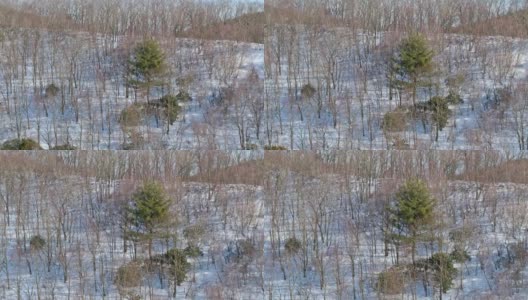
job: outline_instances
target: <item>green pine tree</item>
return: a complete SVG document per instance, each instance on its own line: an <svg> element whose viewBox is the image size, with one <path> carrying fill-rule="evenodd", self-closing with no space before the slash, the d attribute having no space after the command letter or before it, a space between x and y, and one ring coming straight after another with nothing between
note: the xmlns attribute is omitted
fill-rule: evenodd
<svg viewBox="0 0 528 300"><path fill-rule="evenodd" d="M152 258L152 245L154 239L165 236L168 233L166 229L170 222L170 217L169 208L172 201L167 197L163 188L158 182L147 182L135 192L133 196L133 205L128 209L129 223L132 226L128 233L129 237L136 241L147 241L149 258Z"/></svg>
<svg viewBox="0 0 528 300"><path fill-rule="evenodd" d="M440 299L442 299L442 294L446 293L452 286L454 280L457 274L458 270L454 267L453 262L453 257L446 253L440 252L432 255L430 258L421 260L417 262L418 267L421 271L425 271L426 274L430 272L432 275L433 284L437 289L438 287Z"/></svg>
<svg viewBox="0 0 528 300"><path fill-rule="evenodd" d="M162 78L166 71L165 56L158 42L157 41L149 39L144 41L135 47L132 57L127 64L129 64L128 69L132 78L130 78L129 83L133 88L145 88L147 95L147 103L150 103L150 89L155 86L160 86L164 84Z"/></svg>
<svg viewBox="0 0 528 300"><path fill-rule="evenodd" d="M426 185L423 181L416 179L411 179L406 182L398 191L396 195L396 203L394 208L390 209L392 226L397 230L393 238L398 242L410 243L411 247L412 262L414 266L415 260L416 246L422 236L425 236L422 231L433 222L433 211L435 204L435 200L430 194Z"/></svg>
<svg viewBox="0 0 528 300"><path fill-rule="evenodd" d="M168 266L169 275L174 284L173 285L173 297L176 297L177 291L177 286L179 286L186 280L187 274L191 269L192 265L187 261L187 257L185 251L175 248L168 250L165 254L157 255L152 258L152 261L164 266Z"/></svg>
<svg viewBox="0 0 528 300"><path fill-rule="evenodd" d="M400 45L397 53L390 64L389 75L389 83L391 88L404 89L410 89L412 94L413 107L416 103L416 99L417 89L422 86L427 86L428 82L422 79L428 74L431 73L433 66L432 60L433 56L432 50L430 50L426 40L421 34L412 34L402 41Z"/></svg>
<svg viewBox="0 0 528 300"><path fill-rule="evenodd" d="M439 131L443 130L447 124L451 112L448 106L448 100L445 98L436 96L436 97L431 98L428 104L428 108L431 113L431 117L436 130L435 141L438 141L439 135Z"/></svg>

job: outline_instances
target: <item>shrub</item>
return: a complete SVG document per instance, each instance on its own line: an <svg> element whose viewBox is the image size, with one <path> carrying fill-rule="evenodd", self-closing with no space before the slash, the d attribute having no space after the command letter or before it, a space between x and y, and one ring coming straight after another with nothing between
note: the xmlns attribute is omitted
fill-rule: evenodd
<svg viewBox="0 0 528 300"><path fill-rule="evenodd" d="M125 108L124 108L120 115L119 119L119 123L123 126L127 127L140 125L140 124L142 117L143 106L139 104L133 104L129 106Z"/></svg>
<svg viewBox="0 0 528 300"><path fill-rule="evenodd" d="M191 268L191 264L187 260L185 252L177 248L173 248L168 251L164 254L158 255L152 257L151 262L159 264L168 265L170 274L175 280L177 285L180 285L186 279L186 275Z"/></svg>
<svg viewBox="0 0 528 300"><path fill-rule="evenodd" d="M42 236L38 235L34 235L36 236L32 236L30 240L30 249L33 251L38 251L43 249L46 244L46 243L45 239Z"/></svg>
<svg viewBox="0 0 528 300"><path fill-rule="evenodd" d="M192 101L192 98L188 92L183 90L180 90L178 94L176 95L176 99L180 102L185 102Z"/></svg>
<svg viewBox="0 0 528 300"><path fill-rule="evenodd" d="M165 114L169 121L171 125L175 122L181 109L179 104L180 100L180 97L185 97L185 95L182 96L180 95L182 92L176 96L172 95L166 95L161 98L160 99L160 103L164 110L165 110Z"/></svg>
<svg viewBox="0 0 528 300"><path fill-rule="evenodd" d="M236 246L237 253L237 257L240 259L244 257L250 258L254 256L256 253L256 249L251 240L247 239L245 240L241 240L237 241Z"/></svg>
<svg viewBox="0 0 528 300"><path fill-rule="evenodd" d="M198 257L203 256L203 253L199 247L195 245L191 244L189 244L183 251L186 256L189 257L194 258Z"/></svg>
<svg viewBox="0 0 528 300"><path fill-rule="evenodd" d="M301 242L297 239L294 237L290 237L292 238L288 238L285 243L285 249L288 254L291 255L298 253L302 246Z"/></svg>
<svg viewBox="0 0 528 300"><path fill-rule="evenodd" d="M375 285L376 290L382 293L390 295L400 294L404 291L405 287L405 281L406 275L405 268L401 266L394 266L390 268L381 272L378 276L376 286Z"/></svg>
<svg viewBox="0 0 528 300"><path fill-rule="evenodd" d="M463 102L463 100L459 94L453 91L450 91L447 97L445 98L448 104L455 105L462 104Z"/></svg>
<svg viewBox="0 0 528 300"><path fill-rule="evenodd" d="M416 265L424 271L431 270L433 274L433 279L439 289L442 293L446 293L451 287L454 279L457 273L457 269L453 265L453 258L449 254L440 252L432 255L429 259L417 261Z"/></svg>
<svg viewBox="0 0 528 300"><path fill-rule="evenodd" d="M467 251L457 246L455 246L453 251L450 254L450 256L453 261L458 263L462 263L470 260L470 256Z"/></svg>
<svg viewBox="0 0 528 300"><path fill-rule="evenodd" d="M309 98L313 97L313 96L316 92L316 90L312 85L308 83L309 84L305 84L301 89L301 95L305 98Z"/></svg>
<svg viewBox="0 0 528 300"><path fill-rule="evenodd" d="M432 119L438 129L441 130L446 126L451 112L448 106L448 102L447 98L439 97L432 97L428 103L428 109L432 114Z"/></svg>
<svg viewBox="0 0 528 300"><path fill-rule="evenodd" d="M264 150L280 150L284 151L285 150L289 150L285 147L280 145L266 145L265 147L264 145Z"/></svg>
<svg viewBox="0 0 528 300"><path fill-rule="evenodd" d="M139 261L133 260L119 267L115 276L114 282L118 287L123 288L134 287L140 285L142 280L143 269L141 264Z"/></svg>
<svg viewBox="0 0 528 300"><path fill-rule="evenodd" d="M60 90L55 84L51 83L46 87L45 92L46 97L55 97L58 93Z"/></svg>
<svg viewBox="0 0 528 300"><path fill-rule="evenodd" d="M42 150L42 149L39 144L35 141L31 139L23 138L25 139L15 139L9 140L3 143L0 149L1 150Z"/></svg>
<svg viewBox="0 0 528 300"><path fill-rule="evenodd" d="M406 112L400 109L396 109L398 110L388 112L384 115L382 123L382 129L389 132L394 132L403 131L407 128L408 117Z"/></svg>

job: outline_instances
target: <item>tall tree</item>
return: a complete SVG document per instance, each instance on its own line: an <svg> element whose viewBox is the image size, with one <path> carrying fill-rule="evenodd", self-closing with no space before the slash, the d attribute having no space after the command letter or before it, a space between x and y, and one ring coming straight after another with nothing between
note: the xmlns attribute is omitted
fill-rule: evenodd
<svg viewBox="0 0 528 300"><path fill-rule="evenodd" d="M433 211L435 204L435 200L431 195L425 183L418 179L410 179L396 192L396 202L394 207L390 211L392 215L391 222L396 231L394 238L398 241L409 243L411 247L412 262L414 266L415 261L416 245L424 235L423 232L425 228L433 222Z"/></svg>
<svg viewBox="0 0 528 300"><path fill-rule="evenodd" d="M170 222L170 216L169 209L171 202L166 195L162 185L156 182L147 182L132 195L133 203L128 209L128 216L131 227L127 234L135 241L147 241L149 258L151 258L153 240L168 234L166 229Z"/></svg>
<svg viewBox="0 0 528 300"><path fill-rule="evenodd" d="M439 142L438 141L439 135L439 131L443 130L443 129L447 124L451 112L448 106L448 103L446 98L436 96L436 97L431 98L428 104L428 108L431 112L431 116L433 123L435 126L435 141Z"/></svg>
<svg viewBox="0 0 528 300"><path fill-rule="evenodd" d="M426 260L419 262L426 271L431 271L432 275L433 284L438 288L439 292L439 296L440 300L442 300L443 294L447 292L453 285L453 281L457 274L457 269L453 265L453 258L449 254L440 252L434 254Z"/></svg>
<svg viewBox="0 0 528 300"><path fill-rule="evenodd" d="M390 84L394 87L401 89L410 89L412 94L412 102L414 106L416 103L417 88L428 85L428 82L422 79L432 72L433 65L432 60L433 56L433 52L429 47L426 40L422 35L414 33L412 34L402 41L396 54L393 58L393 63L389 64L391 77Z"/></svg>
<svg viewBox="0 0 528 300"><path fill-rule="evenodd" d="M165 56L158 42L152 39L148 39L137 45L134 50L131 58L128 63L131 77L128 83L133 87L137 89L140 88L145 88L147 96L147 103L149 103L150 97L150 91L152 87L164 85L163 76L165 74L166 68Z"/></svg>

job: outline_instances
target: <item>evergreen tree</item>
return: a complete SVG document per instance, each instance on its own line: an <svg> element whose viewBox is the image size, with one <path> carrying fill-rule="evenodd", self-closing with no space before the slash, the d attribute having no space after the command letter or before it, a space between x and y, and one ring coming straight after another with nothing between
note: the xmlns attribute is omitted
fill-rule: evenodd
<svg viewBox="0 0 528 300"><path fill-rule="evenodd" d="M169 250L164 254L155 256L150 260L162 266L168 266L168 269L171 280L174 282L173 289L173 297L176 297L177 287L181 285L185 280L187 276L187 273L191 270L192 266L187 260L187 255L186 257L185 251L175 248Z"/></svg>
<svg viewBox="0 0 528 300"><path fill-rule="evenodd" d="M425 228L433 222L433 209L436 201L431 196L427 187L423 181L416 179L411 179L406 182L398 191L396 195L396 205L390 210L391 214L391 221L392 225L396 230L394 237L397 242L401 241L411 244L412 262L414 266L415 260L416 245L423 235L422 233Z"/></svg>
<svg viewBox="0 0 528 300"><path fill-rule="evenodd" d="M451 112L448 106L448 100L445 98L436 96L436 97L431 98L428 104L428 108L431 113L431 117L436 130L435 141L438 141L439 135L439 131L443 130L447 124Z"/></svg>
<svg viewBox="0 0 528 300"><path fill-rule="evenodd" d="M155 40L149 39L137 45L134 50L132 58L129 61L128 69L132 77L129 81L130 85L135 88L145 88L147 95L147 103L149 103L151 87L163 85L163 80L161 80L166 70L165 60L165 56L159 44Z"/></svg>
<svg viewBox="0 0 528 300"><path fill-rule="evenodd" d="M167 233L166 229L170 221L170 216L169 212L170 200L165 194L163 187L158 182L147 182L133 194L133 205L129 207L128 214L129 219L128 223L132 226L128 233L131 238L136 241L146 240L148 244L148 250L149 258L152 258L152 243L155 238L163 237Z"/></svg>
<svg viewBox="0 0 528 300"><path fill-rule="evenodd" d="M447 292L452 286L454 280L457 274L457 270L453 264L453 258L449 254L440 252L433 254L429 259L420 260L417 264L419 268L427 273L430 272L432 273L432 279L435 287L439 288L440 299L442 299L442 294Z"/></svg>
<svg viewBox="0 0 528 300"><path fill-rule="evenodd" d="M422 79L424 77L432 71L433 63L432 64L433 53L428 47L426 39L421 34L411 34L410 36L403 40L400 45L397 53L390 64L389 75L389 81L391 88L404 89L411 89L412 95L413 107L416 103L417 88L428 85L428 83Z"/></svg>

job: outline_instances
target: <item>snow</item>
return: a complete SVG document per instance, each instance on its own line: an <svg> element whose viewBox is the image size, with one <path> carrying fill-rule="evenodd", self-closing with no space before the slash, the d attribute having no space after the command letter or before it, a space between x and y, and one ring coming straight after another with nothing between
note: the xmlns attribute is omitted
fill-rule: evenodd
<svg viewBox="0 0 528 300"><path fill-rule="evenodd" d="M389 101L389 90L384 67L381 63L388 47L394 47L399 41L390 34L380 33L376 36L367 33L353 32L344 28L325 30L315 33L299 25L296 37L285 35L285 41L293 40L291 45L283 43L281 62L281 75L268 78L268 84L279 87L285 129L278 138L278 143L297 149L392 149L391 142L387 140L381 126L383 115L397 106L398 100ZM528 40L500 37L475 37L446 34L442 43L435 38L429 39L435 54L434 62L440 74L437 79L440 84L438 91L433 91L433 95L447 96L447 89L443 80L449 76L464 74L465 81L460 90L464 104L450 107L454 112L447 126L440 134L438 143L434 139L434 130L429 123L425 132L420 122L412 123L406 132L390 135L403 137L410 146L419 149L479 149L514 150L519 148L511 118L507 118L504 126L495 126L492 131L484 126L483 120L492 118L486 105L486 97L496 89L525 81L527 77L528 55ZM317 115L315 103L303 104L304 122L300 117L295 103L291 105L292 97L299 97L302 85L309 83L316 88L320 82L324 107L320 119ZM331 90L336 103L338 124L335 129L328 94ZM301 65L293 71L288 70L288 59ZM428 100L428 91L424 89L418 91L421 99ZM272 58L273 72L278 75L278 61ZM271 52L276 51L277 37L270 41ZM336 87L327 88L326 79L331 77ZM328 70L328 61L334 62L332 74ZM473 134L480 135L480 142L470 139ZM409 95L403 95L404 104L408 104ZM312 146L308 140L311 133L313 141ZM362 109L366 118L362 121L361 114ZM346 102L352 99L349 110ZM297 96L293 87L297 83ZM311 41L312 35L316 36L315 42ZM365 102L362 107L359 97ZM363 77L366 81L363 91ZM295 101L311 102L303 99Z"/></svg>
<svg viewBox="0 0 528 300"><path fill-rule="evenodd" d="M60 34L40 32L40 47L35 60L27 58L26 67L19 65L12 67L15 58L5 55L0 61L2 80L0 84L2 95L0 102L0 141L21 137L28 137L40 142L41 146L46 149L54 145L68 143L80 149L121 149L126 138L132 133L138 133L145 141L144 149L196 149L200 141L192 129L196 124L211 128L211 124L204 124L203 120L210 108L206 100L222 86L233 84L242 79L253 69L263 78L263 45L226 41L207 41L188 39L176 39L172 41L162 41L170 68L174 75L170 76L171 92L176 94L179 90L178 79L187 76L194 78L189 88L193 101L184 105L183 112L167 133L163 120L158 124L151 118L147 118L144 125L124 130L118 121L121 110L135 102L132 89L130 98L126 99L122 75L123 64L118 61L128 40L118 37L116 41L110 37L78 33ZM236 133L227 124L216 126L226 134L217 139L213 136L206 137L218 144L216 148L237 149ZM60 106L62 95L46 100L44 89L51 83L61 87L61 81L65 90L65 108L64 113ZM3 43L0 52L5 53L12 47L23 47L23 39L16 34L12 41ZM75 83L72 100L68 92L69 82ZM151 97L159 96L167 92L155 88ZM140 90L138 94L138 102L145 102L145 96ZM7 89L11 74L13 78L11 89ZM70 69L74 69L74 78L70 78ZM38 73L34 72L33 61L37 66ZM34 33L27 38L33 42ZM56 63L49 62L53 55Z"/></svg>

